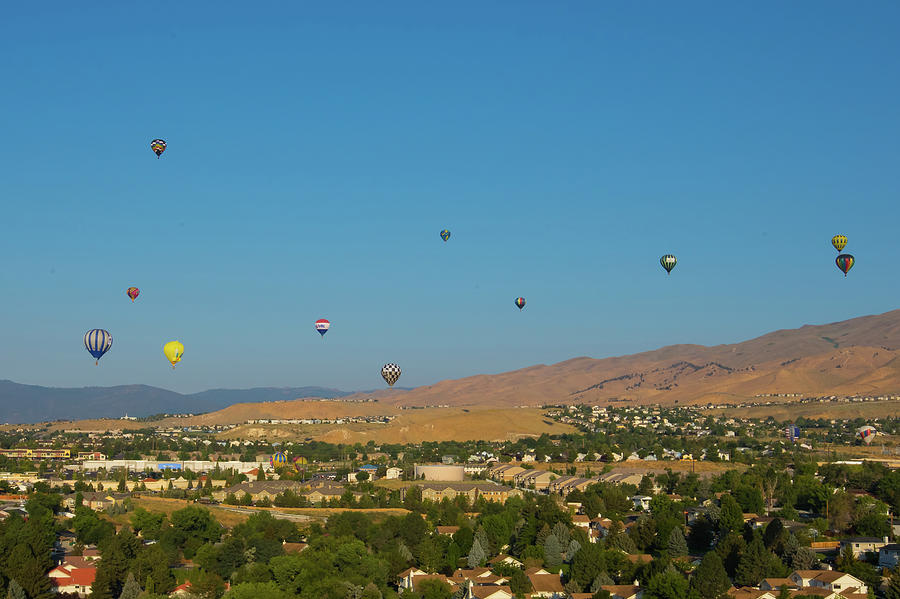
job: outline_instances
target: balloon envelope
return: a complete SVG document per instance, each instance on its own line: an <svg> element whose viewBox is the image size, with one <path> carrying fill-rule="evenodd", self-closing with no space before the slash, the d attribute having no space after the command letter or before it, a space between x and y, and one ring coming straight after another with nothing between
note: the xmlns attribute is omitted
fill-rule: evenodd
<svg viewBox="0 0 900 599"><path fill-rule="evenodd" d="M842 235L836 235L831 239L832 244L837 251L840 252L846 247L848 240L846 236Z"/></svg>
<svg viewBox="0 0 900 599"><path fill-rule="evenodd" d="M154 139L151 143L151 148L157 156L159 158L166 148L166 142L161 139Z"/></svg>
<svg viewBox="0 0 900 599"><path fill-rule="evenodd" d="M874 439L877 434L877 430L873 427L868 425L861 427L857 430L857 433L866 445L870 444Z"/></svg>
<svg viewBox="0 0 900 599"><path fill-rule="evenodd" d="M449 230L445 229L440 232L440 235L444 242L445 242L450 238L451 234Z"/></svg>
<svg viewBox="0 0 900 599"><path fill-rule="evenodd" d="M526 302L525 298L521 297L517 297L515 301L515 305L521 310L525 306Z"/></svg>
<svg viewBox="0 0 900 599"><path fill-rule="evenodd" d="M183 344L176 340L177 341L172 341L165 344L163 350L166 357L170 362L174 368L177 363L181 361L184 352L184 348Z"/></svg>
<svg viewBox="0 0 900 599"><path fill-rule="evenodd" d="M835 261L837 266L846 276L848 272L853 266L855 263L855 259L853 255L847 254L841 254L837 256Z"/></svg>
<svg viewBox="0 0 900 599"><path fill-rule="evenodd" d="M287 463L287 458L285 453L281 452L275 452L271 457L271 464L273 468L277 469L286 465Z"/></svg>
<svg viewBox="0 0 900 599"><path fill-rule="evenodd" d="M677 264L677 260L675 256L671 254L666 254L660 258L660 262L661 266L665 269L669 275Z"/></svg>
<svg viewBox="0 0 900 599"><path fill-rule="evenodd" d="M388 363L383 366L381 372L382 376L389 386L393 386L401 374L401 369L396 363Z"/></svg>
<svg viewBox="0 0 900 599"><path fill-rule="evenodd" d="M330 326L330 321L324 319L320 319L315 322L315 328L320 334L323 338L325 334L329 330Z"/></svg>
<svg viewBox="0 0 900 599"><path fill-rule="evenodd" d="M136 287L129 287L126 292L129 298L131 298L132 302L139 296L140 292L138 288Z"/></svg>
<svg viewBox="0 0 900 599"><path fill-rule="evenodd" d="M100 329L94 329L85 333L84 338L84 343L85 347L98 363L100 358L111 348L112 341L112 337L108 331Z"/></svg>

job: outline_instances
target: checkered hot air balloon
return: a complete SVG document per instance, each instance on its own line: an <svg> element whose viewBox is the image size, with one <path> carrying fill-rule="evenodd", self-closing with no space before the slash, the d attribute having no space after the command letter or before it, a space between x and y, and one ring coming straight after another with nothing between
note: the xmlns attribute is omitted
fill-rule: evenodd
<svg viewBox="0 0 900 599"><path fill-rule="evenodd" d="M666 271L669 275L676 265L677 264L677 260L675 256L671 254L665 254L660 259L660 264Z"/></svg>
<svg viewBox="0 0 900 599"><path fill-rule="evenodd" d="M100 329L93 329L84 334L84 346L95 359L95 364L99 365L99 359L111 348L112 342L112 336L108 331Z"/></svg>
<svg viewBox="0 0 900 599"><path fill-rule="evenodd" d="M382 376L389 386L393 386L399 378L401 374L401 369L396 363L388 363L383 366L381 370Z"/></svg>
<svg viewBox="0 0 900 599"><path fill-rule="evenodd" d="M157 156L159 158L166 149L166 142L161 139L154 139L151 143L151 148Z"/></svg>

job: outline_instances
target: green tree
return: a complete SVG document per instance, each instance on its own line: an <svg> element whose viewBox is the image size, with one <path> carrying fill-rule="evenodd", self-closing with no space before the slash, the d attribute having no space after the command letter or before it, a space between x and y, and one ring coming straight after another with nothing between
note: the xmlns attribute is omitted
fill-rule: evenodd
<svg viewBox="0 0 900 599"><path fill-rule="evenodd" d="M418 584L418 591L422 599L452 599L452 589L448 584L440 580L432 579L425 580Z"/></svg>
<svg viewBox="0 0 900 599"><path fill-rule="evenodd" d="M481 545L480 541L476 538L473 542L467 557L467 562L470 568L475 568L481 566L486 560L486 555Z"/></svg>
<svg viewBox="0 0 900 599"><path fill-rule="evenodd" d="M693 572L690 581L690 588L696 592L705 599L724 599L732 585L719 555L714 550L706 553L697 569Z"/></svg>
<svg viewBox="0 0 900 599"><path fill-rule="evenodd" d="M594 543L588 543L579 550L574 557L570 565L569 574L570 578L577 581L582 588L585 588L592 583L601 572L606 572L606 557L603 549L600 544Z"/></svg>
<svg viewBox="0 0 900 599"><path fill-rule="evenodd" d="M133 529L136 533L140 533L141 537L148 539L158 539L162 530L163 524L166 519L165 514L159 513L152 513L138 506L132 514L130 518L130 522Z"/></svg>
<svg viewBox="0 0 900 599"><path fill-rule="evenodd" d="M561 548L560 543L555 534L550 534L546 539L544 543L545 566L551 570L556 570L561 566L562 562Z"/></svg>
<svg viewBox="0 0 900 599"><path fill-rule="evenodd" d="M237 584L224 594L223 599L290 599L294 596L281 589L273 582L257 582L255 583L245 583Z"/></svg>
<svg viewBox="0 0 900 599"><path fill-rule="evenodd" d="M533 588L531 581L521 569L516 568L509 577L509 581L508 583L513 594L517 596L524 596L532 592Z"/></svg>
<svg viewBox="0 0 900 599"><path fill-rule="evenodd" d="M7 599L28 599L23 589L15 579L10 581L10 582L7 594Z"/></svg>
<svg viewBox="0 0 900 599"><path fill-rule="evenodd" d="M743 513L741 507L737 502L730 494L722 495L721 501L719 523L720 529L724 532L739 532L743 527Z"/></svg>
<svg viewBox="0 0 900 599"><path fill-rule="evenodd" d="M606 571L601 571L595 578L591 584L590 588L590 592L596 593L602 590L601 587L607 585L613 585L614 583L613 579L610 577Z"/></svg>
<svg viewBox="0 0 900 599"><path fill-rule="evenodd" d="M762 579L766 577L771 554L766 549L761 539L757 536L749 543L738 564L735 575L735 582L740 585L745 586L757 586Z"/></svg>
<svg viewBox="0 0 900 599"><path fill-rule="evenodd" d="M887 587L885 590L885 599L900 599L900 566L898 566L892 572L887 582Z"/></svg>
<svg viewBox="0 0 900 599"><path fill-rule="evenodd" d="M125 527L118 534L103 541L99 547L102 558L98 567L92 589L92 599L117 599L122 592L128 572L139 551L140 544L129 528Z"/></svg>
<svg viewBox="0 0 900 599"><path fill-rule="evenodd" d="M119 599L137 599L140 594L141 594L142 590L140 586L136 581L133 573L129 572L121 592L119 595Z"/></svg>
<svg viewBox="0 0 900 599"><path fill-rule="evenodd" d="M644 599L684 599L688 597L689 591L688 581L679 573L673 568L667 568L666 570L651 577L643 595Z"/></svg>
<svg viewBox="0 0 900 599"><path fill-rule="evenodd" d="M670 556L675 557L686 556L688 553L688 548L686 540L680 527L674 527L669 536L667 544L667 548Z"/></svg>

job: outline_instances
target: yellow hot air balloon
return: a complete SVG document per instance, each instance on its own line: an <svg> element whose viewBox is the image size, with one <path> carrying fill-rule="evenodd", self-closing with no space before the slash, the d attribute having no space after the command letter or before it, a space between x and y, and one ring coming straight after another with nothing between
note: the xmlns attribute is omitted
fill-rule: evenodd
<svg viewBox="0 0 900 599"><path fill-rule="evenodd" d="M842 235L835 235L832 239L832 244L839 253L846 247L848 241L846 236Z"/></svg>
<svg viewBox="0 0 900 599"><path fill-rule="evenodd" d="M177 341L172 341L165 344L163 350L166 357L172 365L174 370L176 364L183 358L184 348L183 344L176 340Z"/></svg>

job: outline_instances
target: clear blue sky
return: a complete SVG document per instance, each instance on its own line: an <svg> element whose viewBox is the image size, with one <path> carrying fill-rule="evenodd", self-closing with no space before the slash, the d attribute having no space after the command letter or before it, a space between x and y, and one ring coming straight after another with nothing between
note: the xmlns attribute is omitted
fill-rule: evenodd
<svg viewBox="0 0 900 599"><path fill-rule="evenodd" d="M380 366L393 360L404 368L399 385L410 386L577 357L621 355L674 343L731 343L781 328L839 320L898 308L898 253L900 4L893 2L514 2L279 3L260 8L244 2L16 3L4 6L0 20L4 141L0 149L2 331L0 378L55 387L144 383L186 392L215 387L323 385L349 389L381 388ZM109 329L115 342L98 369L82 346L82 333L94 327ZM830 237L846 233L858 262L846 280L836 268ZM174 373L162 355L162 343L177 338L186 345L185 358ZM675 252L679 266L667 278L657 258ZM168 140L168 150L158 161L148 146L155 136ZM323 343L312 325L321 316L334 323ZM129 284L143 290L135 305L124 294ZM529 302L521 313L512 303L520 294ZM453 232L446 245L437 235L445 226Z"/></svg>

